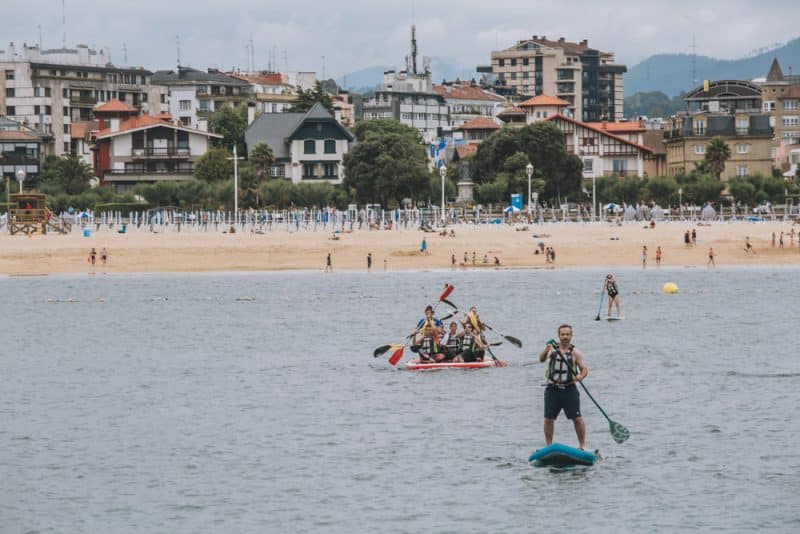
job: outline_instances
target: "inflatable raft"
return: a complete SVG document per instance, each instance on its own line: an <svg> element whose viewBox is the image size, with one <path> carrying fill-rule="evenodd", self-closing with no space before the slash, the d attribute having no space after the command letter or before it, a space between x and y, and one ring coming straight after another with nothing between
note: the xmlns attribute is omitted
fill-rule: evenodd
<svg viewBox="0 0 800 534"><path fill-rule="evenodd" d="M553 444L537 450L530 456L529 461L538 467L558 467L591 466L596 462L597 458L596 452L587 451L554 442Z"/></svg>
<svg viewBox="0 0 800 534"><path fill-rule="evenodd" d="M498 366L496 361L492 359L474 362L454 362L432 363L421 363L418 358L406 362L406 370L419 371L450 369L478 369Z"/></svg>

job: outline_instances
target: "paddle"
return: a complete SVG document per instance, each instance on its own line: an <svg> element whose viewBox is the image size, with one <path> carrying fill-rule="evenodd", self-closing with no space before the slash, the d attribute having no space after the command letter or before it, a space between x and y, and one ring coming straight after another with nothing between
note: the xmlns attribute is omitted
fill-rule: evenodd
<svg viewBox="0 0 800 534"><path fill-rule="evenodd" d="M507 363L501 360L500 360L496 357L490 347L496 344L488 344L485 348L496 363L498 367L507 367Z"/></svg>
<svg viewBox="0 0 800 534"><path fill-rule="evenodd" d="M487 328L491 331L499 335L517 347L522 349L522 342L517 338L513 336L503 334L502 332L497 331L487 323L481 321L481 324ZM440 300L455 310L456 314L458 312L458 308L455 304L450 301L445 299Z"/></svg>
<svg viewBox="0 0 800 534"><path fill-rule="evenodd" d="M392 348L398 346L396 343L391 345L384 345L379 347L374 350L373 355L376 358L382 355ZM440 321L445 321L455 316L455 313L452 313L440 319ZM406 336L405 340L411 340L414 334L413 333ZM407 345L407 341L403 346Z"/></svg>
<svg viewBox="0 0 800 534"><path fill-rule="evenodd" d="M611 419L591 394L581 380L579 383L583 389L599 410L609 422L610 431L615 442L619 444L623 443L630 437L630 433L628 429L619 423ZM569 364L560 352L557 352L558 355L567 366L569 366ZM573 367L573 373L577 374L575 369Z"/></svg>
<svg viewBox="0 0 800 534"><path fill-rule="evenodd" d="M600 316L602 307L603 300L605 295L606 286L606 282L604 280L603 285L601 291L601 296L597 314L595 320L598 321L600 320Z"/></svg>

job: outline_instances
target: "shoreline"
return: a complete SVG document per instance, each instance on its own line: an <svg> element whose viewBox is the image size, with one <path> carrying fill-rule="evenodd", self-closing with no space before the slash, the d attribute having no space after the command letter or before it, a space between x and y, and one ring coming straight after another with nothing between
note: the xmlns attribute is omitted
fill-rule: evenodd
<svg viewBox="0 0 800 534"><path fill-rule="evenodd" d="M337 234L339 239L331 240L332 232L314 231L222 234L196 231L151 231L134 229L123 235L102 229L86 238L76 232L69 235L0 236L0 275L12 277L92 272L92 267L87 261L89 250L93 247L99 252L95 273L266 272L324 272L326 254L331 253L334 272L367 272L366 255L372 253L372 273L387 271L463 271L597 269L642 268L642 247L647 245L647 270L656 269L655 252L659 245L663 251L662 268L706 268L709 248L714 248L716 267L757 267L800 266L800 227L789 222L706 222L701 226L679 222L658 223L654 229L646 228L642 221L615 225L604 223L551 223L530 226L524 232L512 226L466 225L453 227L456 238L414 230L363 230ZM534 254L540 243L557 251L554 266L546 264L544 254ZM684 233L692 228L697 232L697 245L688 247L683 243ZM784 231L784 250L771 246L771 234ZM100 266L99 253L104 246L109 250L109 265L105 268ZM748 235L757 254L745 253L744 243ZM426 241L427 253L420 252L423 237ZM495 255L500 259L500 267L493 265ZM456 255L456 267L451 267L452 255ZM485 254L490 263L481 263ZM477 263L472 265L473 252Z"/></svg>

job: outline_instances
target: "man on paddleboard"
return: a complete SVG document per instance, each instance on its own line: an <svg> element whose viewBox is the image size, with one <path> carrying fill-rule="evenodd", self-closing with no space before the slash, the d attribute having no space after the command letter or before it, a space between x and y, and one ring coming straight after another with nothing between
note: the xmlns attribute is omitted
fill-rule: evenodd
<svg viewBox="0 0 800 534"><path fill-rule="evenodd" d="M547 446L553 443L555 421L562 409L568 419L572 420L581 450L586 448L585 424L582 418L580 408L580 397L576 384L584 379L588 374L588 369L581 351L571 344L573 332L571 326L565 324L558 327L558 344L553 340L549 341L539 356L540 363L548 362L547 376L547 384L544 396L544 431Z"/></svg>

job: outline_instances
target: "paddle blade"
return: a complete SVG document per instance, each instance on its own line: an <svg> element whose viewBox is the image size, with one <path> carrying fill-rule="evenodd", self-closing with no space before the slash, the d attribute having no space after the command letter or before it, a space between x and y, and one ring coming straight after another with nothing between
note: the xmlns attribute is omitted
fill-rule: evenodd
<svg viewBox="0 0 800 534"><path fill-rule="evenodd" d="M400 346L402 347L399 348L389 357L388 362L393 366L394 366L399 362L403 355L404 347Z"/></svg>
<svg viewBox="0 0 800 534"><path fill-rule="evenodd" d="M501 360L497 359L496 360L496 366L499 367L507 367L508 365L507 363Z"/></svg>
<svg viewBox="0 0 800 534"><path fill-rule="evenodd" d="M447 284L445 289L443 293L440 296L439 300L441 301L445 301L449 295L453 292L454 288L454 286L450 284Z"/></svg>
<svg viewBox="0 0 800 534"><path fill-rule="evenodd" d="M612 420L609 420L611 434L616 443L620 444L625 442L630 436L630 433L628 429L622 425Z"/></svg>
<svg viewBox="0 0 800 534"><path fill-rule="evenodd" d="M600 321L600 315L598 314L595 319L595 321Z"/></svg>
<svg viewBox="0 0 800 534"><path fill-rule="evenodd" d="M445 298L446 299L441 299L439 300L452 308L457 311L458 310L457 306L450 301Z"/></svg>
<svg viewBox="0 0 800 534"><path fill-rule="evenodd" d="M388 351L391 347L391 345L385 345L380 347L379 347L374 350L373 355L376 358L382 355Z"/></svg>
<svg viewBox="0 0 800 534"><path fill-rule="evenodd" d="M511 343L519 348L522 348L522 343L519 339L512 336L511 336L505 335L507 336L502 336Z"/></svg>

